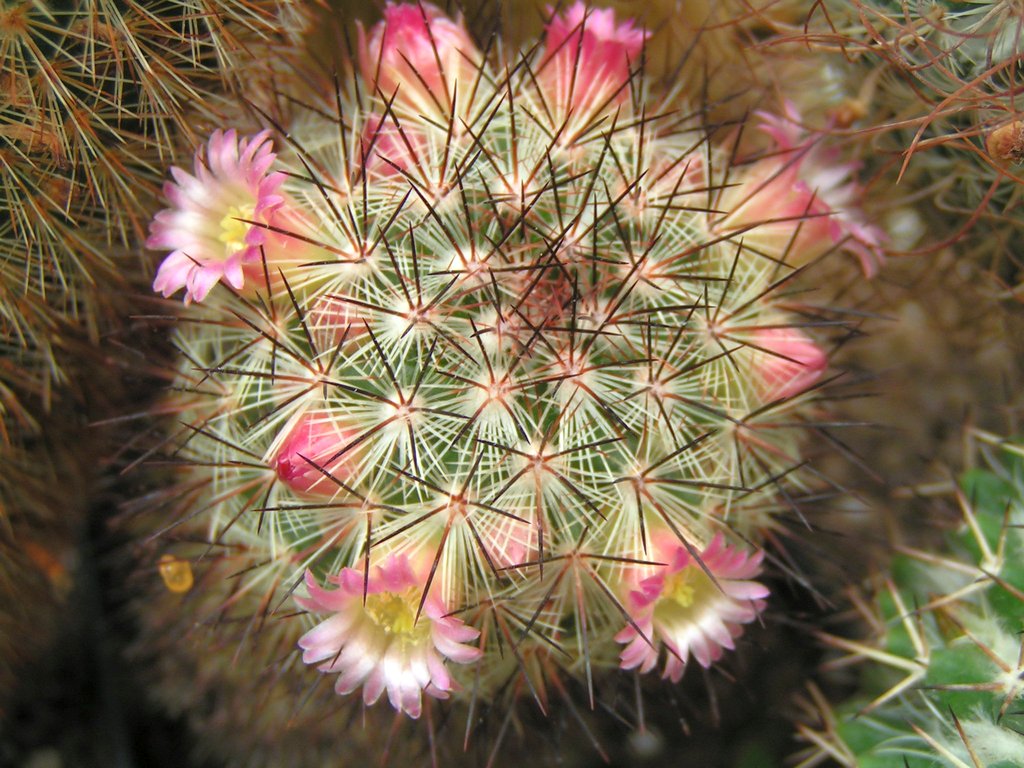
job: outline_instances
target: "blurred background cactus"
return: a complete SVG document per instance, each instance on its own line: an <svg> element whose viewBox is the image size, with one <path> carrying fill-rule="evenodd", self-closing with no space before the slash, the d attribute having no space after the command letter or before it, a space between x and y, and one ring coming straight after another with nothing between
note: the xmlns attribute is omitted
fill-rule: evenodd
<svg viewBox="0 0 1024 768"><path fill-rule="evenodd" d="M959 434L965 414L987 429L1001 424L998 404L1011 402L1019 376L1021 319L1014 302L1017 241L1020 235L1019 184L1013 158L992 158L989 137L1007 136L1017 110L1014 77L1020 62L1019 39L1011 31L1021 22L1016 2L858 2L808 3L788 14L764 13L748 41L763 62L764 77L778 97L792 100L808 130L820 130L862 162L867 214L887 230L889 259L882 279L852 286L845 299L864 312L861 328L869 340L843 350L841 364L878 381L879 398L846 403L841 412L848 418L878 424L898 437L887 441L863 432L847 444L863 471L859 478L848 474L849 464L826 467L860 492L882 503L893 487L913 483L932 459L956 466L960 459Z"/></svg>
<svg viewBox="0 0 1024 768"><path fill-rule="evenodd" d="M201 2L117 3L83 1L62 3L0 2L0 716L0 762L18 762L23 744L55 737L40 732L58 728L46 714L47 673L66 675L63 692L92 674L80 667L96 663L95 635L80 618L95 609L96 585L96 568L92 543L79 547L102 530L102 518L90 519L90 510L110 500L111 433L92 424L142 406L141 383L148 373L126 350L134 290L148 283L149 264L139 245L156 202L165 165L180 145L194 140L192 129L203 115L216 114L224 98L235 88L241 63L283 41L300 16L280 2L205 3ZM69 753L90 759L80 742ZM66 693L57 693L56 707L67 706ZM131 343L142 344L147 334L137 334Z"/></svg>
<svg viewBox="0 0 1024 768"><path fill-rule="evenodd" d="M5 3L0 14L4 64L0 94L0 137L4 174L0 191L4 213L0 235L2 317L8 357L19 354L18 363L5 366L5 407L11 416L26 408L25 397L49 407L53 390L69 381L62 349L80 337L95 344L123 294L144 263L137 246L157 198L163 166L182 136L193 143L197 106L215 114L219 95L230 88L254 41L265 42L278 33L277 3L213 4L170 2L147 6L81 2L52 7L43 3Z"/></svg>
<svg viewBox="0 0 1024 768"><path fill-rule="evenodd" d="M1020 443L979 431L972 436L979 448L983 464L964 473L947 496L951 509L938 510L935 519L948 525L944 546L923 548L925 540L896 547L899 553L887 576L876 583L874 593L854 601L871 635L859 638L825 635L825 641L858 663L858 695L833 709L817 695L801 733L810 746L799 766L838 764L844 766L930 766L1007 768L1024 763L1024 747L1020 719L1024 585L1021 521L1024 510L1024 454Z"/></svg>
<svg viewBox="0 0 1024 768"><path fill-rule="evenodd" d="M19 674L24 671L25 665L51 641L60 606L67 594L75 558L73 524L55 514L69 500L56 490L60 483L72 498L83 491L82 479L66 474L58 478L57 467L67 466L67 457L50 453L55 447L32 446L32 461L26 460L27 452L16 453L9 449L0 456L0 463L5 477L15 479L4 498L7 507L0 531L0 639L0 652L4 660L0 670L0 716L5 712ZM35 639L32 643L25 643L26 633L30 631Z"/></svg>
<svg viewBox="0 0 1024 768"><path fill-rule="evenodd" d="M869 137L882 184L900 183L911 188L908 194L923 205L934 230L924 248L955 244L960 258L970 258L976 279L989 293L1015 298L1019 281L1020 203L1021 121L1019 83L1022 51L1021 10L1017 0L986 2L891 2L884 0L818 3L802 28L788 38L819 53L840 53L855 79L863 82L860 92L830 112L834 126Z"/></svg>

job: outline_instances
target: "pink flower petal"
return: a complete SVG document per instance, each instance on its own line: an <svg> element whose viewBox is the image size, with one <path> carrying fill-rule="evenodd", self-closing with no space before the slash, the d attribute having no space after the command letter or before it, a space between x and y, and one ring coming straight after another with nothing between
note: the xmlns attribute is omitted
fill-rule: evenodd
<svg viewBox="0 0 1024 768"><path fill-rule="evenodd" d="M545 54L538 69L538 80L542 90L553 98L556 108L563 114L572 113L589 119L596 110L625 101L632 69L637 65L645 41L649 35L647 31L633 26L632 21L618 22L612 9L592 9L584 2L578 0L562 14L550 16L545 35Z"/></svg>
<svg viewBox="0 0 1024 768"><path fill-rule="evenodd" d="M234 130L217 130L196 154L193 175L177 167L170 167L172 181L164 184L164 194L172 207L156 213L151 223L147 247L172 251L158 271L153 289L167 297L184 287L186 302L203 301L221 279L236 290L241 290L250 276L245 269L260 262L260 246L268 241L269 226L276 226L288 217L278 218L287 203L278 190L285 177L280 172L268 173L275 159L268 131L251 138L238 138ZM187 271L183 270L179 253L187 253L192 262Z"/></svg>
<svg viewBox="0 0 1024 768"><path fill-rule="evenodd" d="M429 2L399 3L388 2L385 6L382 21L373 27L368 36L360 28L359 61L363 80L386 101L394 98L393 109L407 109L414 114L429 114L447 111L456 83L463 91L476 79L480 54L461 21L448 19L439 8Z"/></svg>

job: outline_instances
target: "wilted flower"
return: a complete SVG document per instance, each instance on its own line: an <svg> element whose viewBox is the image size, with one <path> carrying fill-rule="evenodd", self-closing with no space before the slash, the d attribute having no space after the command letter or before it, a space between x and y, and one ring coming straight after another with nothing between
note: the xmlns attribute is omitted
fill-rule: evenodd
<svg viewBox="0 0 1024 768"><path fill-rule="evenodd" d="M387 100L395 98L394 104L424 115L447 115L452 105L453 91L457 86L464 99L479 70L480 54L461 21L448 18L439 8L427 2L396 4L389 2L385 7L382 20L371 29L369 37L360 29L359 61L362 77Z"/></svg>
<svg viewBox="0 0 1024 768"><path fill-rule="evenodd" d="M795 328L762 328L754 332L752 346L760 352L756 363L765 396L774 399L788 398L800 394L816 382L828 366L828 356L807 335Z"/></svg>
<svg viewBox="0 0 1024 768"><path fill-rule="evenodd" d="M1000 164L1019 163L1024 159L1024 123L1017 120L994 129L987 137L985 143L986 149L991 157Z"/></svg>
<svg viewBox="0 0 1024 768"><path fill-rule="evenodd" d="M630 624L616 635L616 640L627 645L620 654L621 668L649 672L657 665L662 644L668 649L663 676L677 682L681 679L690 653L705 669L722 657L724 649L734 649L734 639L742 633L742 625L754 621L764 607L769 590L751 579L759 575L763 553L750 554L725 544L722 534L716 535L696 560L671 534L663 533L652 537L655 559L669 563L658 567L655 574L640 581L639 589L629 593L627 609L635 625Z"/></svg>
<svg viewBox="0 0 1024 768"><path fill-rule="evenodd" d="M464 664L476 661L481 655L480 649L465 644L478 637L479 632L455 617L447 615L447 608L438 597L428 595L417 618L417 613L425 580L418 578L406 557L393 555L370 572L364 588L364 572L346 567L333 579L340 587L332 591L321 588L308 570L305 579L310 598L296 597L300 606L309 611L333 614L299 639L304 664L323 662L317 669L326 673L340 673L334 689L340 694L347 694L362 686L364 703L374 704L386 688L392 706L414 718L421 714L423 692L442 700L456 687L445 665L445 659Z"/></svg>
<svg viewBox="0 0 1024 768"><path fill-rule="evenodd" d="M237 290L242 288L247 278L256 278L262 271L260 246L269 242L267 225L277 224L277 216L285 201L279 190L285 175L269 170L275 160L269 130L250 138L238 138L234 130L216 130L211 136L207 146L196 153L194 176L177 167L170 168L174 181L165 185L164 194L172 207L156 213L146 245L152 249L172 249L160 266L153 285L154 290L168 297L181 288L186 288L185 302L203 301L214 285L221 280Z"/></svg>
<svg viewBox="0 0 1024 768"><path fill-rule="evenodd" d="M614 103L621 103L628 95L628 83L633 69L637 66L644 43L649 34L646 30L634 27L632 21L617 23L612 9L590 9L585 3L578 0L561 15L552 15L546 29L546 53L538 72L543 91L552 94L555 105L565 113L571 111L581 118L593 117L593 112Z"/></svg>
<svg viewBox="0 0 1024 768"><path fill-rule="evenodd" d="M800 116L790 103L785 118L760 112L761 128L775 140L779 152L755 162L733 180L740 183L723 190L718 208L726 213L718 225L725 230L735 231L746 245L795 266L806 264L834 248L842 248L857 256L866 275L873 277L883 259L882 243L887 239L881 229L865 222L856 202L863 198L861 186L851 177L860 168L856 162L841 162L836 151L822 147L820 136L811 135L800 126Z"/></svg>

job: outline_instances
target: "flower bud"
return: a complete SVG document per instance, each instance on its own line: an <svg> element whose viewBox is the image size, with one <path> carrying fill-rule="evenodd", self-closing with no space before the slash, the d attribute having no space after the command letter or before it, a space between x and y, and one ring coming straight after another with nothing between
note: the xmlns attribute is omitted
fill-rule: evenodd
<svg viewBox="0 0 1024 768"><path fill-rule="evenodd" d="M446 116L450 113L454 92L468 93L479 72L481 56L461 21L449 19L434 5L425 2L400 4L388 3L384 10L383 19L372 28L368 36L360 29L359 60L362 76L380 98L389 101L394 97L394 108L428 116Z"/></svg>
<svg viewBox="0 0 1024 768"><path fill-rule="evenodd" d="M369 114L366 119L361 140L361 152L364 171L370 179L383 179L397 177L409 172L417 166L425 150L423 136L411 126L399 126L390 118L383 118L377 114Z"/></svg>
<svg viewBox="0 0 1024 768"><path fill-rule="evenodd" d="M326 415L320 416L306 412L283 431L286 435L272 463L279 480L298 493L330 496L338 492L340 483L349 483L358 472L358 462L355 455L359 448L353 444L358 436L356 431L344 428L335 420Z"/></svg>
<svg viewBox="0 0 1024 768"><path fill-rule="evenodd" d="M737 182L723 191L717 206L725 215L715 226L734 233L734 239L743 241L745 246L768 257L798 267L811 262L833 249L844 249L857 257L866 276L873 277L883 259L882 244L886 238L880 228L866 224L856 202L863 197L862 188L852 177L859 165L840 161L835 151L823 148L818 137L808 134L800 125L795 107L789 105L785 118L761 113L762 127L778 144L778 153L754 162L730 181Z"/></svg>
<svg viewBox="0 0 1024 768"><path fill-rule="evenodd" d="M617 24L613 9L589 9L585 3L577 1L563 15L553 15L547 26L545 40L546 52L538 73L542 91L552 94L556 108L562 114L572 113L584 119L593 119L595 112L624 102L628 96L631 73L637 66L648 32L634 27L632 20Z"/></svg>
<svg viewBox="0 0 1024 768"><path fill-rule="evenodd" d="M828 366L828 356L807 335L794 328L762 328L755 332L752 345L759 350L757 363L764 394L769 399L783 399L793 397L806 390L817 381Z"/></svg>

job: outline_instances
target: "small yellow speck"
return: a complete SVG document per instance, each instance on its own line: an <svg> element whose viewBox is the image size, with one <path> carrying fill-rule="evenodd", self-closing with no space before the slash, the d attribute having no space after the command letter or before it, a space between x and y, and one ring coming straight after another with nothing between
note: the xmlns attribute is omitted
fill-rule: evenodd
<svg viewBox="0 0 1024 768"><path fill-rule="evenodd" d="M65 565L57 553L52 552L45 547L30 540L22 541L21 549L38 569L47 577L52 585L60 592L65 592L70 588L71 578Z"/></svg>
<svg viewBox="0 0 1024 768"><path fill-rule="evenodd" d="M160 557L158 569L166 587L171 592L180 594L188 591L193 587L194 579L190 563L169 554L165 554Z"/></svg>

